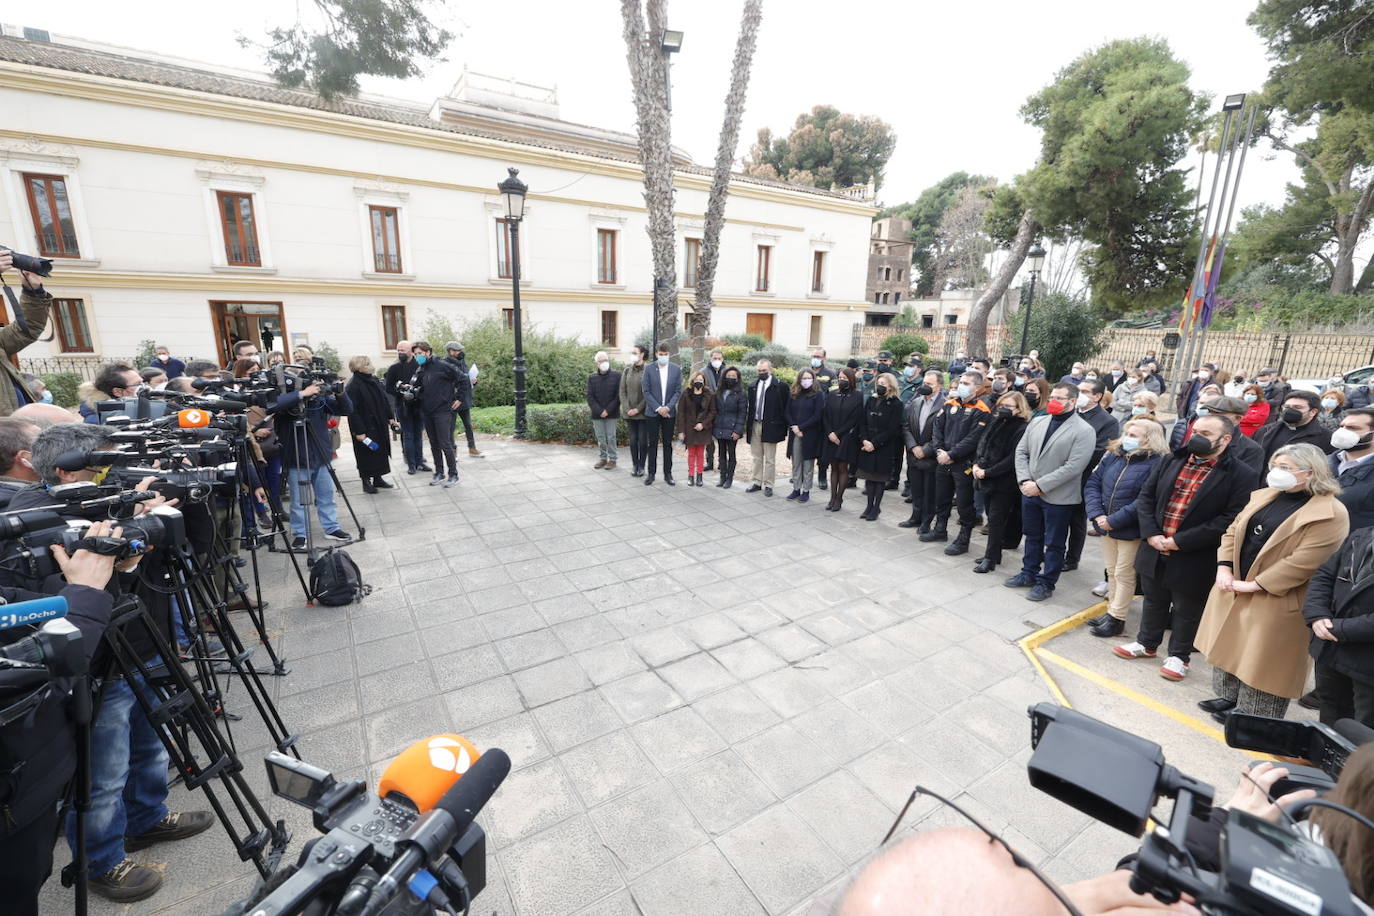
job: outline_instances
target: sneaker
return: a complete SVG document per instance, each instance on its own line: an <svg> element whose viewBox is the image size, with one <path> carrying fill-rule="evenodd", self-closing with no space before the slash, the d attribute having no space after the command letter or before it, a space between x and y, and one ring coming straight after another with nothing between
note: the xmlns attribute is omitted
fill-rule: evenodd
<svg viewBox="0 0 1374 916"><path fill-rule="evenodd" d="M1022 571L1004 581L1004 586L1011 588L1028 588L1035 585L1035 579L1033 575Z"/></svg>
<svg viewBox="0 0 1374 916"><path fill-rule="evenodd" d="M446 478L442 472L440 473L435 473L429 482L429 486L434 486L442 484Z"/></svg>
<svg viewBox="0 0 1374 916"><path fill-rule="evenodd" d="M351 535L341 529L337 529L331 532L327 532L324 536L325 539L337 542L347 542L352 540Z"/></svg>
<svg viewBox="0 0 1374 916"><path fill-rule="evenodd" d="M305 550L307 547L307 542L305 537L295 537L291 544L292 550Z"/></svg>
<svg viewBox="0 0 1374 916"><path fill-rule="evenodd" d="M444 488L451 488L459 482L459 477L455 474L448 477L444 484L443 483Z"/></svg>
<svg viewBox="0 0 1374 916"><path fill-rule="evenodd" d="M1101 598L1106 598L1108 594L1109 583L1105 580L1096 585L1090 592L1095 596Z"/></svg>
<svg viewBox="0 0 1374 916"><path fill-rule="evenodd" d="M1166 659L1160 670L1160 676L1166 679L1174 681L1181 681L1188 675L1189 665L1180 658L1176 656L1171 656Z"/></svg>
<svg viewBox="0 0 1374 916"><path fill-rule="evenodd" d="M144 849L156 843L179 840L199 834L210 827L215 822L209 811L171 812L150 829L138 835L125 837L125 848L128 853Z"/></svg>
<svg viewBox="0 0 1374 916"><path fill-rule="evenodd" d="M1125 659L1148 658L1155 658L1157 655L1157 649L1148 649L1137 641L1112 647L1112 652L1119 657Z"/></svg>
<svg viewBox="0 0 1374 916"><path fill-rule="evenodd" d="M1038 602L1045 600L1053 596L1054 588L1041 583L1036 583L1026 595L1026 600Z"/></svg>
<svg viewBox="0 0 1374 916"><path fill-rule="evenodd" d="M139 865L126 858L117 865L101 875L90 877L88 883L90 891L107 899L118 902L133 902L148 898L159 889L163 880L161 873L155 868L144 865Z"/></svg>
<svg viewBox="0 0 1374 916"><path fill-rule="evenodd" d="M433 469L423 462L422 462L416 466L416 471L427 472L431 472Z"/></svg>

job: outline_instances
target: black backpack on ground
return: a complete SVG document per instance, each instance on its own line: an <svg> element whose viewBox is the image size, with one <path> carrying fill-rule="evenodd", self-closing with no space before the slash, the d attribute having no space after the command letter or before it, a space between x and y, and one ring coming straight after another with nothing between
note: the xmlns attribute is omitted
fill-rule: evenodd
<svg viewBox="0 0 1374 916"><path fill-rule="evenodd" d="M359 567L343 549L330 549L315 562L310 572L309 589L312 599L320 605L337 606L350 604L360 600L371 592L371 586L362 583Z"/></svg>

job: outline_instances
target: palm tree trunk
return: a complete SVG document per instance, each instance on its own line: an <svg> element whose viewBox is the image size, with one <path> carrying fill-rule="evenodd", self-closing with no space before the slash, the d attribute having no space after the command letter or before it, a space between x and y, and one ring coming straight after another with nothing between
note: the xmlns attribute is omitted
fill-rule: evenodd
<svg viewBox="0 0 1374 916"><path fill-rule="evenodd" d="M698 270L695 305L691 327L694 369L703 365L705 338L710 333L714 280L719 258L720 240L732 166L734 162L761 13L762 0L745 0L732 70L730 85L725 101L725 110L705 216Z"/></svg>

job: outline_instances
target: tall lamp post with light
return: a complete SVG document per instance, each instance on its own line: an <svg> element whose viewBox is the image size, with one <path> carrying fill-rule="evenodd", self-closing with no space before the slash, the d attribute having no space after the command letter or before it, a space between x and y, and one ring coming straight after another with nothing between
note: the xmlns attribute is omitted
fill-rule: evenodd
<svg viewBox="0 0 1374 916"><path fill-rule="evenodd" d="M521 439L527 438L526 405L526 369L523 351L522 318L520 295L520 261L519 228L523 217L525 200L528 186L518 179L518 168L508 167L508 177L497 185L504 202L509 233L513 303L515 425L514 438Z"/></svg>
<svg viewBox="0 0 1374 916"><path fill-rule="evenodd" d="M1036 285L1039 276L1047 253L1038 240L1027 253L1027 258L1030 268L1030 288L1025 310L1019 353L1023 356L1027 353L1031 311L1035 297Z"/></svg>

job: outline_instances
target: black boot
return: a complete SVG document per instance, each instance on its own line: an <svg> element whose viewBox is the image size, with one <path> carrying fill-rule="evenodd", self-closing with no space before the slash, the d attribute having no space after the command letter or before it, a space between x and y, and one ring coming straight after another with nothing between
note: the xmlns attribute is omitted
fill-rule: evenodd
<svg viewBox="0 0 1374 916"><path fill-rule="evenodd" d="M377 494L377 489L371 478L365 477L362 478L363 490L365 494Z"/></svg>
<svg viewBox="0 0 1374 916"><path fill-rule="evenodd" d="M876 520L881 512L881 503L886 489L895 489L895 485L886 485L880 482L876 482L874 486L872 501L872 506L869 520Z"/></svg>
<svg viewBox="0 0 1374 916"><path fill-rule="evenodd" d="M933 520L928 517L922 519L919 529L919 534L927 534L931 529Z"/></svg>
<svg viewBox="0 0 1374 916"><path fill-rule="evenodd" d="M945 555L955 556L964 554L968 552L970 539L972 531L972 527L966 526L961 526L958 534L955 540L946 547L944 551Z"/></svg>
<svg viewBox="0 0 1374 916"><path fill-rule="evenodd" d="M914 506L911 514L907 520L898 523L898 527L907 529L921 527L923 532L927 526L923 526L921 518L922 513L919 506Z"/></svg>
<svg viewBox="0 0 1374 916"><path fill-rule="evenodd" d="M947 529L947 518L937 518L932 529L919 536L919 540L923 542L942 542L948 540Z"/></svg>

